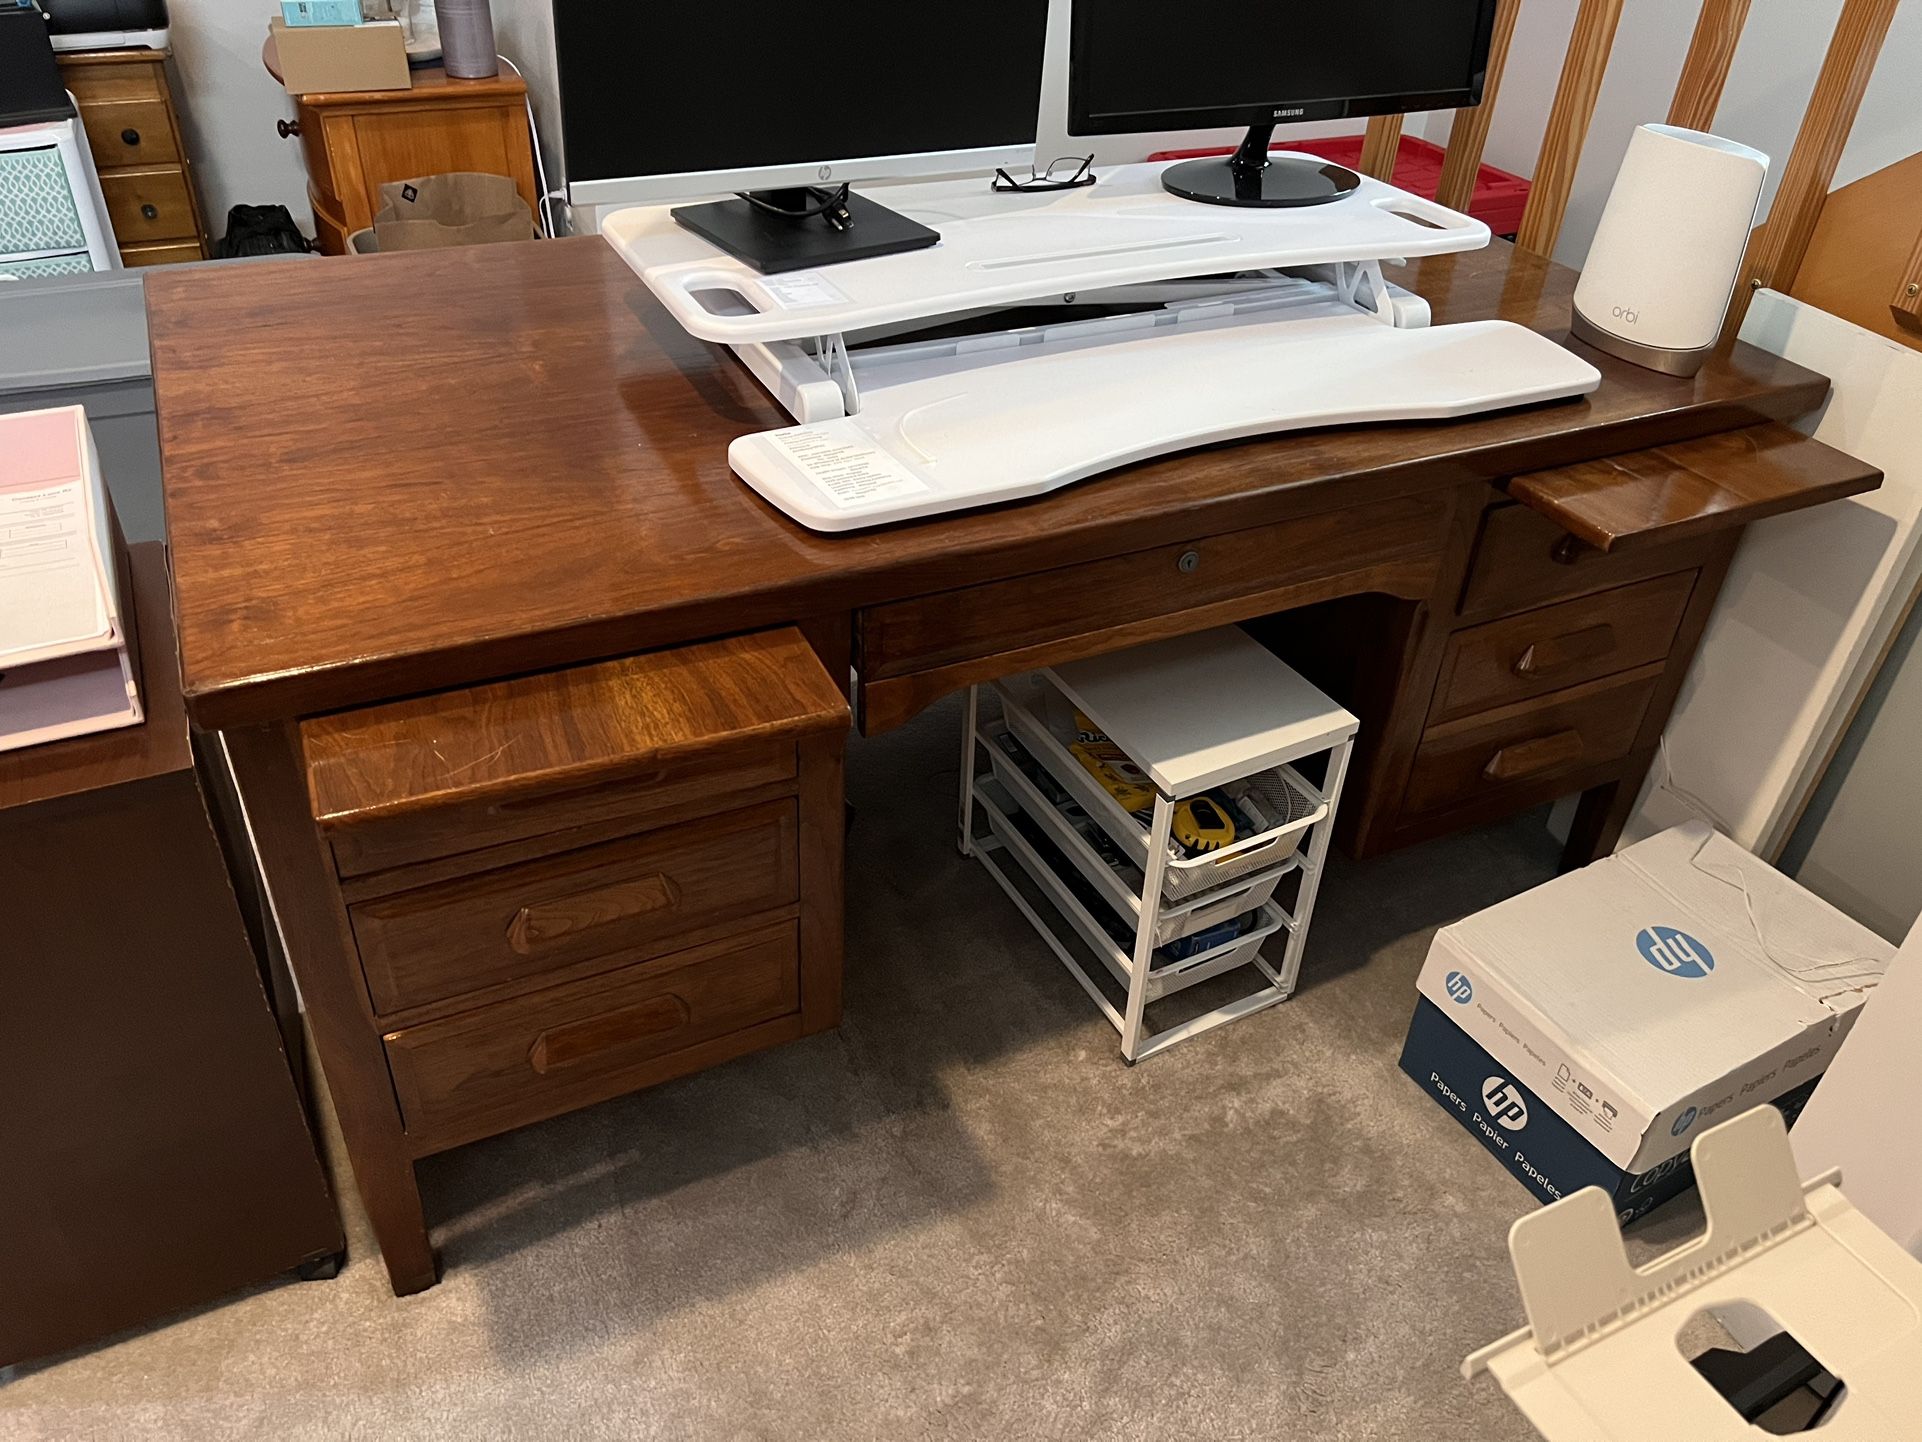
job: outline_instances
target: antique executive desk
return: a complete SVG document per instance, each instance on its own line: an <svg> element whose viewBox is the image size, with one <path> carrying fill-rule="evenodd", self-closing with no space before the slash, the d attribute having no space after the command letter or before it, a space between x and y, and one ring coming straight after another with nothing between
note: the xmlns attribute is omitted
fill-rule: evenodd
<svg viewBox="0 0 1922 1442"><path fill-rule="evenodd" d="M730 356L684 335L599 239L154 276L147 289L185 691L197 723L225 733L357 1177L397 1293L431 1286L437 1273L412 1169L416 1157L839 1023L843 691L867 732L886 730L968 683L1171 634L1293 612L1264 634L1363 717L1342 840L1364 855L1582 791L1570 860L1609 849L1633 801L1745 520L1874 487L1879 473L1781 426L1823 402L1825 379L1742 344L1680 381L1586 352L1605 376L1593 397L1452 423L1332 429L1179 454L1027 503L838 539L803 532L730 478L727 441L786 419ZM1497 315L1563 336L1573 273L1497 245L1400 273L1443 322Z"/></svg>

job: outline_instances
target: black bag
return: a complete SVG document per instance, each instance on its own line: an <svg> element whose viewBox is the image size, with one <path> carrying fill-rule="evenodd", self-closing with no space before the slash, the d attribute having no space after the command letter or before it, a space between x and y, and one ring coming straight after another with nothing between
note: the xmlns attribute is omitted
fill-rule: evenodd
<svg viewBox="0 0 1922 1442"><path fill-rule="evenodd" d="M229 212L227 234L216 246L216 258L222 259L279 254L304 254L310 251L309 243L296 226L287 208L280 205L258 206L236 205Z"/></svg>

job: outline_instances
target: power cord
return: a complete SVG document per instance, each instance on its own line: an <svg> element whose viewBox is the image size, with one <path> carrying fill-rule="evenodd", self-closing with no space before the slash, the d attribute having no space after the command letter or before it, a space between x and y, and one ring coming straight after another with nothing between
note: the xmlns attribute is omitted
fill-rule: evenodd
<svg viewBox="0 0 1922 1442"><path fill-rule="evenodd" d="M804 209L792 209L764 200L754 193L746 191L736 192L737 196L756 209L782 218L798 220L824 217L834 230L845 231L851 227L852 217L848 207L850 187L847 182L835 187L806 187L809 194L815 197L815 205Z"/></svg>
<svg viewBox="0 0 1922 1442"><path fill-rule="evenodd" d="M531 86L523 97L529 125L533 156L538 184L539 203L537 213L543 236L547 238L555 238L560 234L551 205L561 193L550 189L546 175L538 125L532 101ZM498 54L497 58L525 82L526 76L515 63L503 54Z"/></svg>

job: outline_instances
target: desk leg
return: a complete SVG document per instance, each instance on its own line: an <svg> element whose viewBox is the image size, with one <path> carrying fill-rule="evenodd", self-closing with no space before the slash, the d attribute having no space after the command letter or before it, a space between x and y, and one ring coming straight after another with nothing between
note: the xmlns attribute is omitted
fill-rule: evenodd
<svg viewBox="0 0 1922 1442"><path fill-rule="evenodd" d="M356 1186L373 1226L396 1296L417 1292L435 1285L437 1272L406 1137L381 1041L327 848L311 818L297 729L291 724L224 733L275 919L305 1004L321 1066L346 1141Z"/></svg>
<svg viewBox="0 0 1922 1442"><path fill-rule="evenodd" d="M1561 871L1575 870L1612 853L1619 839L1640 789L1644 767L1635 769L1633 776L1610 782L1582 793L1569 832L1561 860Z"/></svg>

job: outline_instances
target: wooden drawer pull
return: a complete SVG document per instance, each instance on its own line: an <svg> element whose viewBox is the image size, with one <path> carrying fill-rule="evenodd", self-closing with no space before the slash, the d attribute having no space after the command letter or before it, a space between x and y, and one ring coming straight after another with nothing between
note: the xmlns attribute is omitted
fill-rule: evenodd
<svg viewBox="0 0 1922 1442"><path fill-rule="evenodd" d="M1579 759L1585 753L1581 732L1573 728L1506 746L1496 751L1483 768L1483 776L1490 781L1505 782L1539 774Z"/></svg>
<svg viewBox="0 0 1922 1442"><path fill-rule="evenodd" d="M631 919L652 912L670 909L680 903L681 888L667 875L655 874L522 907L508 926L509 945L520 955L532 955L542 947L573 937L582 931Z"/></svg>
<svg viewBox="0 0 1922 1442"><path fill-rule="evenodd" d="M1540 677L1572 665L1597 659L1616 649L1617 643L1613 627L1606 622L1530 644L1512 666L1517 677Z"/></svg>
<svg viewBox="0 0 1922 1442"><path fill-rule="evenodd" d="M669 993L611 1013L544 1031L529 1049L529 1065L540 1075L593 1058L604 1052L681 1029L689 1023L692 1011L682 997Z"/></svg>

